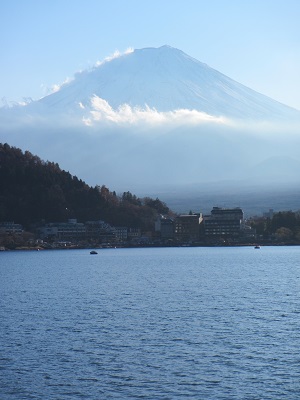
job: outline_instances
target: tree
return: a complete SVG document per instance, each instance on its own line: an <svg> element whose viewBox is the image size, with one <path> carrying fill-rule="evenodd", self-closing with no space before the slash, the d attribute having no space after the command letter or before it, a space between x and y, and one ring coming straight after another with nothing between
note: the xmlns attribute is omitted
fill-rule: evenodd
<svg viewBox="0 0 300 400"><path fill-rule="evenodd" d="M291 229L284 227L280 227L282 228L277 229L275 233L276 239L280 241L287 241L292 239L293 235L293 231Z"/></svg>
<svg viewBox="0 0 300 400"><path fill-rule="evenodd" d="M148 230L153 224L158 212L168 212L168 207L158 199L154 200L149 198L144 202L139 198L128 191L123 193L121 198L117 196L115 192L111 192L105 185L90 187L80 179L61 169L57 163L43 161L28 151L24 153L19 149L0 143L0 221L14 221L21 224L28 229L31 224L36 224L42 221L47 222L62 222L70 218L76 218L80 221L97 220L101 219L112 225L119 226L137 227Z"/></svg>
<svg viewBox="0 0 300 400"><path fill-rule="evenodd" d="M295 228L297 224L296 214L294 212L290 211L285 211L281 212L275 213L271 221L271 227L273 232L282 227L288 228L293 231L294 231Z"/></svg>

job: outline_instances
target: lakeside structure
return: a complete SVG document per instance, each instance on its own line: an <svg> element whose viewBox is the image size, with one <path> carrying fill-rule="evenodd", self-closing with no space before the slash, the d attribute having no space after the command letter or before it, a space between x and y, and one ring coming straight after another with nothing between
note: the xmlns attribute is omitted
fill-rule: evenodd
<svg viewBox="0 0 300 400"><path fill-rule="evenodd" d="M203 243L233 243L245 240L253 239L255 235L255 231L245 224L243 212L241 208L237 208L229 209L225 208L213 207L210 215L203 215L199 213L180 214L172 218L168 216L160 215L156 219L153 231L147 232L142 232L140 228L124 227L115 227L103 221L88 221L82 224L75 219L69 219L68 222L60 223L49 223L42 226L37 229L38 236L43 240L52 242L56 241L62 243L68 242L75 243L87 241L101 244L130 245L145 245L149 244L162 245L195 245Z"/></svg>
<svg viewBox="0 0 300 400"><path fill-rule="evenodd" d="M201 242L208 243L222 243L226 242L230 243L241 242L245 240L253 240L255 236L255 231L245 223L243 210L240 208L227 208L213 207L210 215L202 215L202 213L197 213L181 214L172 220L163 216L158 217L155 227L157 233L160 233L160 237L162 241L169 241L173 240L176 243L192 244Z"/></svg>
<svg viewBox="0 0 300 400"><path fill-rule="evenodd" d="M10 221L6 222L0 222L0 235L3 234L20 234L23 232L23 228L21 224L14 223L13 221Z"/></svg>
<svg viewBox="0 0 300 400"><path fill-rule="evenodd" d="M231 237L235 238L240 236L245 226L244 221L244 216L243 212L241 208L225 209L226 208L213 207L211 214L204 217L204 228L205 236L210 237L221 237L219 236L227 237Z"/></svg>
<svg viewBox="0 0 300 400"><path fill-rule="evenodd" d="M249 221L245 220L243 211L240 207L228 208L213 207L209 215L198 213L181 214L173 217L162 215L158 215L152 230L144 233L139 227L113 226L101 220L96 221L78 222L76 218L70 219L66 222L38 224L29 232L24 232L21 225L13 222L0 222L0 248L19 248L31 244L33 247L38 244L45 248L103 246L125 247L130 246L167 246L228 245L241 245L262 243L271 244L299 244L300 232L297 223L299 216L291 212L273 213L272 209L272 219L268 216L258 217ZM296 227L293 232L289 227L292 221ZM267 236L262 234L265 227L269 227Z"/></svg>

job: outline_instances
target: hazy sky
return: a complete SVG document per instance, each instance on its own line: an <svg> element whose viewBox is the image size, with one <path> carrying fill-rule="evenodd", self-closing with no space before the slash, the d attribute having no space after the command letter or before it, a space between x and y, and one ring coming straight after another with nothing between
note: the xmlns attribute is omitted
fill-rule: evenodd
<svg viewBox="0 0 300 400"><path fill-rule="evenodd" d="M300 0L294 0L121 0L0 0L0 45L1 51L0 74L0 99L5 98L9 101L18 101L25 97L39 98L47 94L52 86L61 83L78 71L88 68L118 50L122 52L129 48L157 47L167 44L177 48L251 88L293 107L300 109Z"/></svg>

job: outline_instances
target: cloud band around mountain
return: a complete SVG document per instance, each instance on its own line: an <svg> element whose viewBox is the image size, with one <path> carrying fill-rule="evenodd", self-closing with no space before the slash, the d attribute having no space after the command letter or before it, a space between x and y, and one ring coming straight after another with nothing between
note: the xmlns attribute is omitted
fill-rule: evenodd
<svg viewBox="0 0 300 400"><path fill-rule="evenodd" d="M119 125L135 125L142 123L152 126L165 125L163 124L180 125L194 125L206 123L212 123L220 125L224 125L229 123L229 120L223 117L219 117L211 116L205 113L196 110L180 109L172 111L162 112L159 111L146 105L144 108L138 107L133 107L128 104L123 104L116 109L115 109L105 100L95 95L91 98L91 107L87 115L83 117L84 124L88 126L95 126L100 123L103 122L115 123ZM80 102L80 108L87 109Z"/></svg>

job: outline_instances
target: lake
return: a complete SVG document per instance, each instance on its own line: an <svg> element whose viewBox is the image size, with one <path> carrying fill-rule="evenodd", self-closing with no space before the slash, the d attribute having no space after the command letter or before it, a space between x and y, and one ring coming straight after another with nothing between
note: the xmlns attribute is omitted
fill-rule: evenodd
<svg viewBox="0 0 300 400"><path fill-rule="evenodd" d="M26 251L0 252L0 399L177 399L300 399L300 246L290 247L263 247L257 251L251 247L112 249L99 250L97 255L90 255L88 250Z"/></svg>

